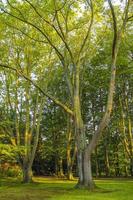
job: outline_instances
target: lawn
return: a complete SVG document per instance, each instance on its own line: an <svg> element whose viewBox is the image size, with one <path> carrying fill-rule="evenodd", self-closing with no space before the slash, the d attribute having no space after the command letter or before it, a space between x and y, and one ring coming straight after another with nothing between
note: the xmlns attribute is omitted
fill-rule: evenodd
<svg viewBox="0 0 133 200"><path fill-rule="evenodd" d="M96 183L99 188L96 192L91 192L86 190L82 190L74 189L74 185L76 184L76 181L72 181L60 180L52 178L44 178L40 177L38 178L34 178L35 183L27 184L21 184L18 180L10 178L6 179L1 179L0 182L0 200L133 200L133 180L129 179L122 179L100 180L96 180Z"/></svg>

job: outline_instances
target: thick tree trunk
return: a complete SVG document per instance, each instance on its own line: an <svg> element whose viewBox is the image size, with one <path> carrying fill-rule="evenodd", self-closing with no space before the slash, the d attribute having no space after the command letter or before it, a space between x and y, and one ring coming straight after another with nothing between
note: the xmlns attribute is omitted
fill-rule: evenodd
<svg viewBox="0 0 133 200"><path fill-rule="evenodd" d="M82 153L79 149L77 152L77 156L78 168L78 175L79 179L78 182L77 187L81 187L83 184L83 162Z"/></svg>
<svg viewBox="0 0 133 200"><path fill-rule="evenodd" d="M81 166L80 170L82 171L79 171L79 180L77 186L79 188L93 190L97 187L96 186L93 179L92 175L91 162L91 154L90 156L88 152L86 148L82 154L82 162L80 159L81 163L80 161L80 168Z"/></svg>
<svg viewBox="0 0 133 200"><path fill-rule="evenodd" d="M76 128L77 144L77 156L78 170L78 174L79 178L78 182L77 187L83 187L84 183L84 158L85 142L86 142L85 137L84 126L82 122L82 121L81 119L80 123L77 124Z"/></svg>
<svg viewBox="0 0 133 200"><path fill-rule="evenodd" d="M86 142L84 126L81 113L80 98L80 91L79 93L80 88L79 83L80 69L80 65L77 65L76 69L75 78L74 96L73 100L74 108L74 120L75 126L77 149L77 154L78 170L79 180L77 186L78 187L82 186L83 184L84 177L83 168L83 153L85 148L85 144Z"/></svg>
<svg viewBox="0 0 133 200"><path fill-rule="evenodd" d="M26 166L27 167L23 167L23 181L21 182L25 183L29 183L32 182L32 169L30 167Z"/></svg>
<svg viewBox="0 0 133 200"><path fill-rule="evenodd" d="M72 169L72 166L68 166L68 171L67 176L68 180L74 180Z"/></svg>
<svg viewBox="0 0 133 200"><path fill-rule="evenodd" d="M84 153L83 169L84 171L84 183L83 181L84 187L85 187L91 190L93 190L95 188L95 184L92 177L91 161L91 155L89 155L87 150L85 150Z"/></svg>
<svg viewBox="0 0 133 200"><path fill-rule="evenodd" d="M95 188L95 185L92 178L91 163L91 154L92 152L88 150L86 140L85 129L82 117L81 110L80 102L79 81L80 70L79 65L78 65L76 69L75 81L74 98L74 115L76 136L77 148L77 156L78 168L78 172L79 178L77 186L79 188L84 188L91 189L91 190Z"/></svg>

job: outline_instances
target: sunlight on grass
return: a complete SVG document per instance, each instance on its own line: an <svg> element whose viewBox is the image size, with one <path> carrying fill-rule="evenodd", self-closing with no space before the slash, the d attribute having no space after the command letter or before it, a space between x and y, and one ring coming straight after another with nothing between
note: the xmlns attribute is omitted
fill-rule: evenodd
<svg viewBox="0 0 133 200"><path fill-rule="evenodd" d="M47 199L54 200L132 200L133 198L133 180L121 179L123 180L96 180L96 183L99 189L98 188L95 192L91 192L87 190L82 190L74 189L74 185L76 184L76 180L74 181L61 180L54 178L50 178L36 177L38 178L34 178L35 183L27 184L21 184L19 180L15 179L7 178L9 179L2 179L0 185L0 200L11 200L9 199L16 200L49 200Z"/></svg>

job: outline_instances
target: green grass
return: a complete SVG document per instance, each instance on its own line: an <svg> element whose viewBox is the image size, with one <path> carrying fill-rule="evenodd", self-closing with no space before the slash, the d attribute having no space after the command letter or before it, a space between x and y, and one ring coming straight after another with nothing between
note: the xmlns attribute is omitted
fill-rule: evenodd
<svg viewBox="0 0 133 200"><path fill-rule="evenodd" d="M14 179L10 178L6 179L1 179L0 182L0 200L133 200L133 180L128 179L122 179L100 180L96 180L96 183L99 188L94 192L92 192L85 190L74 189L74 185L76 184L76 181L72 181L60 180L52 178L43 178L39 177L41 178L35 178L34 181L36 182L29 184L21 184L19 180Z"/></svg>

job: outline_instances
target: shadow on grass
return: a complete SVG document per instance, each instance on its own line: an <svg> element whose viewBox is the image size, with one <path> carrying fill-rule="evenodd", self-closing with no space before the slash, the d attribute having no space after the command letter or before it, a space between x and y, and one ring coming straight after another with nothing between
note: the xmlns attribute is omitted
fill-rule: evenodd
<svg viewBox="0 0 133 200"><path fill-rule="evenodd" d="M39 178L41 179L36 178L33 183L22 183L20 179L6 178L2 178L0 182L0 189L9 188L24 189L27 193L33 190L37 192L37 191L41 193L43 191L47 194L48 192L48 196L46 196L46 198L50 198L51 196L49 195L54 194L72 193L74 192L79 193L83 191L84 193L84 191L88 193L112 193L121 191L121 189L107 189L100 187L98 187L91 191L92 190L86 189L77 189L74 187L76 183L77 182L71 181L63 180L51 178L52 179ZM27 199L28 200L28 196Z"/></svg>

